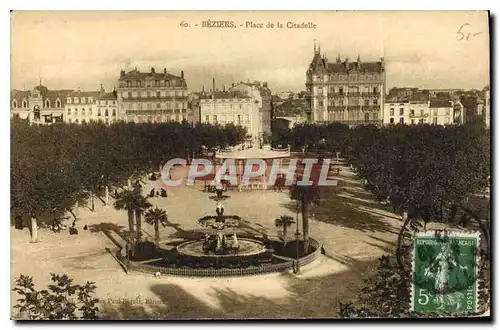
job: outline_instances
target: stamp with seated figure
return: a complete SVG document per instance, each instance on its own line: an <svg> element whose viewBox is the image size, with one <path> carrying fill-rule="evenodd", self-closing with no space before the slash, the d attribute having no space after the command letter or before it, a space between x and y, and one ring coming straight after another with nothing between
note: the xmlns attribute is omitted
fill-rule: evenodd
<svg viewBox="0 0 500 330"><path fill-rule="evenodd" d="M478 277L479 245L480 237L479 232L441 232L429 231L415 235L414 239L412 265L413 273L411 301L412 310L418 312L446 312L456 314L476 313L478 309Z"/></svg>

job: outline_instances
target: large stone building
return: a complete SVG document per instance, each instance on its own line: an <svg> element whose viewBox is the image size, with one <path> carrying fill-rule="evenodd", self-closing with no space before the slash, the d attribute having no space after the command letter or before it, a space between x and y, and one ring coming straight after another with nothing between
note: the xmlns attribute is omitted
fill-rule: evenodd
<svg viewBox="0 0 500 330"><path fill-rule="evenodd" d="M117 101L116 92L107 93L101 85L100 89L96 91L73 91L67 95L65 110L65 122L75 124L83 124L93 122L99 122L109 124L119 120L117 109Z"/></svg>
<svg viewBox="0 0 500 330"><path fill-rule="evenodd" d="M180 122L187 119L188 115L188 92L183 70L179 76L168 73L166 69L158 74L153 67L149 72L141 72L136 69L129 72L121 71L117 91L118 95L118 112L120 117L127 121L134 122L164 122L173 121Z"/></svg>
<svg viewBox="0 0 500 330"><path fill-rule="evenodd" d="M200 97L200 114L202 123L217 124L223 125L232 124L243 127L247 129L247 142L258 146L262 140L261 121L259 107L259 103L250 96L239 91L226 91L213 91L209 93L203 93Z"/></svg>
<svg viewBox="0 0 500 330"><path fill-rule="evenodd" d="M238 91L244 94L249 96L256 101L257 101L260 115L259 114L260 125L260 129L259 127L260 134L265 133L269 134L271 133L272 107L272 95L271 91L268 87L267 81L262 83L258 81L251 82L241 82L232 85L229 89L231 91Z"/></svg>
<svg viewBox="0 0 500 330"><path fill-rule="evenodd" d="M65 117L64 111L67 97L72 91L70 90L50 90L46 87L40 84L30 91L20 90L11 90L11 118L19 118L28 120L32 124L50 124L58 122L63 122Z"/></svg>
<svg viewBox="0 0 500 330"><path fill-rule="evenodd" d="M307 119L312 122L339 122L351 125L372 123L377 124L382 122L381 116L384 104L386 80L384 58L376 62L362 62L359 56L356 61L350 62L348 58L342 61L339 54L335 62L330 62L325 56L321 56L320 49L315 47L313 58L306 73L306 79L307 97L310 103L310 112Z"/></svg>

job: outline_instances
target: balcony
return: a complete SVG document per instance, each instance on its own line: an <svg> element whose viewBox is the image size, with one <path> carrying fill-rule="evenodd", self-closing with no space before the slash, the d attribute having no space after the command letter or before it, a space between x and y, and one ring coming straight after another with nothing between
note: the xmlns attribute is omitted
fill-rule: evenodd
<svg viewBox="0 0 500 330"><path fill-rule="evenodd" d="M429 117L429 113L419 113L421 114L410 113L409 117L412 118L424 118Z"/></svg>

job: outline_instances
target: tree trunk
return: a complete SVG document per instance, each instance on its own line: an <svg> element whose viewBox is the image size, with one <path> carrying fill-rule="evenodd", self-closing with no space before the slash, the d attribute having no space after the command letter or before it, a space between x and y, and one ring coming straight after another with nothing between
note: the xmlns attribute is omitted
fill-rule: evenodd
<svg viewBox="0 0 500 330"><path fill-rule="evenodd" d="M160 240L159 225L159 221L157 220L156 219L154 224L155 236L155 243L158 249L160 246Z"/></svg>
<svg viewBox="0 0 500 330"><path fill-rule="evenodd" d="M283 243L285 247L287 243L287 226L285 223L283 226Z"/></svg>
<svg viewBox="0 0 500 330"><path fill-rule="evenodd" d="M138 242L141 240L142 236L142 211L138 209L135 211L136 219L136 238Z"/></svg>
<svg viewBox="0 0 500 330"><path fill-rule="evenodd" d="M91 193L91 209L93 213L95 211L94 198L94 194L92 190Z"/></svg>
<svg viewBox="0 0 500 330"><path fill-rule="evenodd" d="M405 221L408 217L408 212L406 211L405 210L402 214L402 222L404 223Z"/></svg>
<svg viewBox="0 0 500 330"><path fill-rule="evenodd" d="M37 218L34 216L32 216L31 219L31 242L34 243L38 241L37 224Z"/></svg>
<svg viewBox="0 0 500 330"><path fill-rule="evenodd" d="M109 201L109 188L106 184L105 189L105 198L104 202L106 206L108 205Z"/></svg>
<svg viewBox="0 0 500 330"><path fill-rule="evenodd" d="M130 178L129 178L127 182L128 184L128 189L131 190L132 188L132 182Z"/></svg>
<svg viewBox="0 0 500 330"><path fill-rule="evenodd" d="M128 251L128 255L130 258L131 254L131 251L133 251L133 240L134 222L134 214L133 210L128 210L128 215L129 231L128 240L129 238Z"/></svg>
<svg viewBox="0 0 500 330"><path fill-rule="evenodd" d="M304 202L302 202L302 219L303 231L304 249L304 253L307 254L309 250L309 231L308 210L308 203Z"/></svg>

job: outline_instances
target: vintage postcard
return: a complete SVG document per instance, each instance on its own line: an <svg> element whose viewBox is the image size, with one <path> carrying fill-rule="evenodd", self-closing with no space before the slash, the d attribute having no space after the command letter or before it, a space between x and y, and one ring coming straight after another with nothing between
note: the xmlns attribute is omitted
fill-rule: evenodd
<svg viewBox="0 0 500 330"><path fill-rule="evenodd" d="M45 320L310 319L411 318L490 317L490 252L491 120L489 11L12 11L11 16L10 156L11 318L15 320Z"/></svg>

